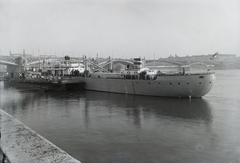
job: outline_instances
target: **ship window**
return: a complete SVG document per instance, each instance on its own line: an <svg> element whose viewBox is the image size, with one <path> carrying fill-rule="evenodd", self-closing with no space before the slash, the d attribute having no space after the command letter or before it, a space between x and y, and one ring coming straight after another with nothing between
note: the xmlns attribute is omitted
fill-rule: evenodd
<svg viewBox="0 0 240 163"><path fill-rule="evenodd" d="M198 83L201 84L201 82Z"/></svg>
<svg viewBox="0 0 240 163"><path fill-rule="evenodd" d="M100 76L97 77L100 78Z"/></svg>
<svg viewBox="0 0 240 163"><path fill-rule="evenodd" d="M189 84L188 82L187 84Z"/></svg>
<svg viewBox="0 0 240 163"><path fill-rule="evenodd" d="M204 78L204 76L199 76L199 78Z"/></svg>
<svg viewBox="0 0 240 163"><path fill-rule="evenodd" d="M150 84L150 83L151 82L147 83Z"/></svg>
<svg viewBox="0 0 240 163"><path fill-rule="evenodd" d="M138 84L138 82L135 83Z"/></svg>
<svg viewBox="0 0 240 163"><path fill-rule="evenodd" d="M210 84L212 83L210 82L209 82Z"/></svg>
<svg viewBox="0 0 240 163"><path fill-rule="evenodd" d="M180 83L177 84L180 85Z"/></svg>
<svg viewBox="0 0 240 163"><path fill-rule="evenodd" d="M172 85L172 83L169 84Z"/></svg>
<svg viewBox="0 0 240 163"><path fill-rule="evenodd" d="M159 85L161 84L160 82Z"/></svg>

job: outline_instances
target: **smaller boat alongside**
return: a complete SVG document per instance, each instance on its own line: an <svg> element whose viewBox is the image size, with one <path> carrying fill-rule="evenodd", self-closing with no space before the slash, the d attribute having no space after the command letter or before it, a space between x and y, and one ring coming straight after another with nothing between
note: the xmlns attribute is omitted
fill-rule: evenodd
<svg viewBox="0 0 240 163"><path fill-rule="evenodd" d="M46 91L55 91L76 90L80 90L84 88L84 83L82 79L81 77L80 79L80 72L83 72L81 64L76 63L76 61L73 61L69 59L70 60L55 60L51 62L49 60L46 64L43 60L43 64L37 67L42 67L36 71L35 72L35 68L25 68L23 69L25 70L20 73L11 73L5 76L4 79L4 85L9 86L21 87L23 88L25 87L38 89Z"/></svg>

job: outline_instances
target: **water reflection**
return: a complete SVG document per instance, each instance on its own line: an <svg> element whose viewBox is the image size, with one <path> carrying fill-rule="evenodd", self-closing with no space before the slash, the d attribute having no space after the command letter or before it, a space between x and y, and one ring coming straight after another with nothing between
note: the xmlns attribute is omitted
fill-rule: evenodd
<svg viewBox="0 0 240 163"><path fill-rule="evenodd" d="M141 127L141 120L145 118L149 118L153 117L158 118L166 118L168 117L178 119L186 120L190 120L197 123L202 123L209 124L212 120L211 106L206 100L202 99L191 99L165 98L157 97L139 96L119 94L100 92L91 91L71 92L40 92L28 91L24 93L19 90L11 93L20 94L21 98L12 101L11 105L13 114L19 106L22 111L29 107L31 108L40 107L41 103L40 99L49 103L54 102L60 103L66 112L68 112L73 101L78 102L79 105L82 104L81 107L84 107L84 117L86 125L88 127L90 110L93 107L102 107L106 108L109 115L116 111L120 114L124 114L137 127ZM12 91L10 89L4 88L6 92Z"/></svg>
<svg viewBox="0 0 240 163"><path fill-rule="evenodd" d="M239 101L239 75L239 71L236 71L233 78L218 77L214 87L210 93L201 99L184 99L138 96L89 91L69 92L60 92L62 93L50 92L32 91L23 89L7 88L4 89L0 81L0 103L1 109L5 110L9 113L46 138L76 158L83 162L140 162L138 163L150 162L239 162L239 141L240 129L238 124L240 115L238 107ZM228 90L225 86L228 85Z"/></svg>
<svg viewBox="0 0 240 163"><path fill-rule="evenodd" d="M122 163L132 159L132 162L149 162L149 160L154 160L151 162L159 162L156 160L166 160L171 157L173 153L183 154L185 149L196 146L195 141L202 139L198 135L204 134L206 138L211 136L212 111L211 106L205 99L184 99L138 96L90 91L74 92L47 92L25 91L17 89L9 89L2 92L5 99L2 104L3 109L52 142L76 158L84 162L115 162L120 159ZM174 149L181 149L177 153Z"/></svg>
<svg viewBox="0 0 240 163"><path fill-rule="evenodd" d="M85 111L88 112L89 102L96 102L100 104L100 105L104 103L107 105L105 105L110 111L114 108L124 109L126 116L133 117L135 125L140 126L141 124L141 118L148 117L152 115L160 117L168 117L184 119L189 119L197 121L201 120L208 124L212 121L211 105L207 101L203 99L190 99L166 98L155 97L141 96L128 95L109 93L89 91L83 93L86 100Z"/></svg>

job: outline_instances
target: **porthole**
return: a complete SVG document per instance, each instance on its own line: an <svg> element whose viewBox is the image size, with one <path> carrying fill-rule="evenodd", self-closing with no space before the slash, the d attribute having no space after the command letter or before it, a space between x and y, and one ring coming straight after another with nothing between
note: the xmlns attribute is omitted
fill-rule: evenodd
<svg viewBox="0 0 240 163"><path fill-rule="evenodd" d="M161 84L160 82L159 85Z"/></svg>
<svg viewBox="0 0 240 163"><path fill-rule="evenodd" d="M151 82L147 83L150 84L150 83Z"/></svg>
<svg viewBox="0 0 240 163"><path fill-rule="evenodd" d="M180 83L177 84L180 85Z"/></svg>
<svg viewBox="0 0 240 163"><path fill-rule="evenodd" d="M189 84L188 82L187 84Z"/></svg>
<svg viewBox="0 0 240 163"><path fill-rule="evenodd" d="M201 84L201 82L198 83Z"/></svg>
<svg viewBox="0 0 240 163"><path fill-rule="evenodd" d="M169 84L172 85L172 83Z"/></svg>
<svg viewBox="0 0 240 163"><path fill-rule="evenodd" d="M212 83L210 82L209 82L210 84Z"/></svg>
<svg viewBox="0 0 240 163"><path fill-rule="evenodd" d="M138 84L138 82L135 83Z"/></svg>

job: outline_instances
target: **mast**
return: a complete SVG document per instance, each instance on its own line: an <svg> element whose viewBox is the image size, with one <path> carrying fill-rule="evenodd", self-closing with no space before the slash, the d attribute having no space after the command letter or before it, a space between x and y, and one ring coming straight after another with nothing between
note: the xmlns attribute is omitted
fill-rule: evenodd
<svg viewBox="0 0 240 163"><path fill-rule="evenodd" d="M154 54L154 67L155 65L155 52Z"/></svg>

